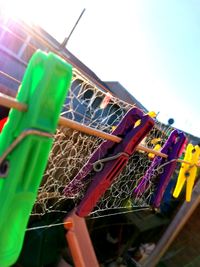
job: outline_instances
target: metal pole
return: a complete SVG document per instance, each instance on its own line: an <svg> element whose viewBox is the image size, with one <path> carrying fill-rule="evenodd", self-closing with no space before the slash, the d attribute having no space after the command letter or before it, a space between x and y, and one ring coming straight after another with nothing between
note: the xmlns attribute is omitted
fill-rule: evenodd
<svg viewBox="0 0 200 267"><path fill-rule="evenodd" d="M67 36L69 37L66 37L60 47L61 49L65 48L71 36L78 24L86 9L84 8L81 13L75 24L72 29L69 35Z"/></svg>

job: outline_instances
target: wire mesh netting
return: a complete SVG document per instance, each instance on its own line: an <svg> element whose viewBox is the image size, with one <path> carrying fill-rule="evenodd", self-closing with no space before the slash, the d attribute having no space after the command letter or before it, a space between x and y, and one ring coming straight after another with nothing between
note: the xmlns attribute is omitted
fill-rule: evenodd
<svg viewBox="0 0 200 267"><path fill-rule="evenodd" d="M63 190L74 178L88 160L93 152L97 149L104 140L96 137L87 135L67 128L59 128L56 133L53 147L50 154L47 168L44 175L32 213L41 215L57 211L65 213L78 204L83 197L89 185L93 179L94 172L91 172L89 180L80 183L76 194L64 195ZM126 113L132 108L132 105L108 94L77 70L73 68L73 81L61 115L72 120L99 130L109 133L111 133L123 118ZM113 183L100 200L92 213L93 216L98 216L105 211L110 213L120 208L127 209L133 207L149 207L152 194L154 193L154 189L157 177L162 170L158 165L151 176L150 184L145 193L139 196L133 194L133 192L141 180L153 160L146 152L136 151L130 158L127 165ZM160 146L164 143L172 129L156 122L157 123L143 141L144 145L149 148L154 148L159 142ZM15 80L17 87L20 81Z"/></svg>
<svg viewBox="0 0 200 267"><path fill-rule="evenodd" d="M61 127L57 130L53 147L51 151L47 168L44 175L42 183L39 189L38 196L32 214L44 214L57 211L66 213L66 203L70 203L69 207L73 207L79 204L93 178L94 170L90 174L90 178L85 181L80 183L75 193L68 195L64 195L63 190L74 178L88 160L93 152L96 150L103 141L101 138L87 135L71 129ZM117 98L109 96L76 70L74 68L73 75L73 81L65 104L61 115L96 129L111 133L122 119L127 112L133 106ZM150 185L145 193L140 196L134 196L133 191L141 180L151 163L153 156L141 151L136 151L129 159L128 163L121 173L114 181L111 186L101 198L97 204L91 215L100 217L102 213L111 213L118 209L128 209L134 207L138 207L149 208L151 197L153 193L156 180L158 176L162 171L162 168L157 167L152 174ZM142 142L146 147L151 148L155 147L155 144L163 144L171 131L171 128L161 125L158 121L153 128Z"/></svg>

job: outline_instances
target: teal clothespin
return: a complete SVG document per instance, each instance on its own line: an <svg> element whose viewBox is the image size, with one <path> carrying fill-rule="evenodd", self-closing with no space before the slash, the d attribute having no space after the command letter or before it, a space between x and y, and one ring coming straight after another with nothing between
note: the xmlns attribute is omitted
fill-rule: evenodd
<svg viewBox="0 0 200 267"><path fill-rule="evenodd" d="M56 130L59 116L70 85L72 74L72 67L67 63L53 53L47 54L37 50L30 61L17 96L17 100L27 105L28 109L25 113L13 109L10 111L9 118L0 136L0 200L0 267L6 267L11 266L17 259L20 253L29 217L37 195L37 191L47 164L49 153L51 149L53 141L53 135Z"/></svg>

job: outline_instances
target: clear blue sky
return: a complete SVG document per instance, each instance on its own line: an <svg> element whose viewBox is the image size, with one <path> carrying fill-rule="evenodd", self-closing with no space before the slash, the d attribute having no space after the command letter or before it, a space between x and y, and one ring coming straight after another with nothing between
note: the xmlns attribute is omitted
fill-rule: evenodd
<svg viewBox="0 0 200 267"><path fill-rule="evenodd" d="M166 123L169 118L174 118L175 122L174 126L200 137L200 126L199 122L200 112L199 102L200 96L200 14L200 1L194 0L91 0L84 1L80 0L34 1L34 5L30 10L30 1L0 0L5 5L12 3L14 13L38 23L57 39L61 42L69 32L82 10L86 7L86 12L68 44L68 49L87 65L103 80L117 80L146 107L159 113L158 119Z"/></svg>

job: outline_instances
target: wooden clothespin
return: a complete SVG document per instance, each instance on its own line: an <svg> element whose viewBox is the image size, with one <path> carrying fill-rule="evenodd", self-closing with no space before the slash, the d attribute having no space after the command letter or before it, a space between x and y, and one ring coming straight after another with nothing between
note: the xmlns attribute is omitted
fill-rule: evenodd
<svg viewBox="0 0 200 267"><path fill-rule="evenodd" d="M186 161L186 163L183 162L181 166L177 181L177 183L173 193L173 197L177 198L179 195L186 181L186 200L188 203L191 199L192 191L194 185L197 172L197 166L200 154L200 148L198 145L194 146L192 144L188 144L185 154L184 161ZM189 162L190 164L187 163Z"/></svg>

